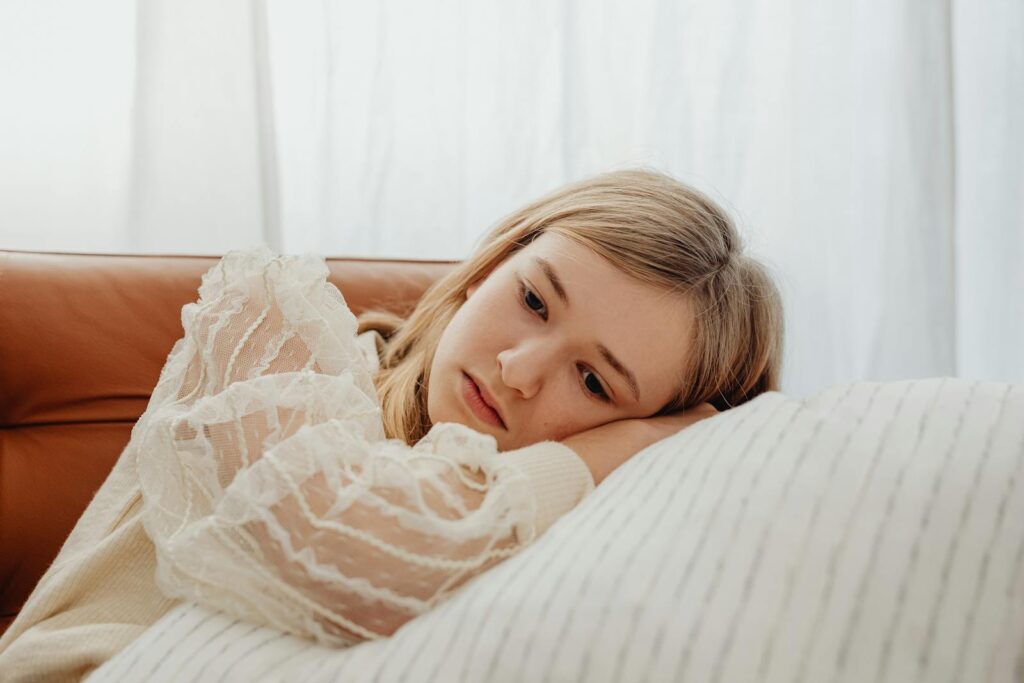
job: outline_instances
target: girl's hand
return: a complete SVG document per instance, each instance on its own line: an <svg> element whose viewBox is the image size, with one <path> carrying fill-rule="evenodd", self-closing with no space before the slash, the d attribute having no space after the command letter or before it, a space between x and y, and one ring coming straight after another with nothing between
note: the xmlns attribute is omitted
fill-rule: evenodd
<svg viewBox="0 0 1024 683"><path fill-rule="evenodd" d="M611 422L567 437L560 442L576 451L588 466L597 486L617 467L648 446L670 436L703 419L717 414L717 410L707 402L688 410L662 416L647 418L630 418Z"/></svg>

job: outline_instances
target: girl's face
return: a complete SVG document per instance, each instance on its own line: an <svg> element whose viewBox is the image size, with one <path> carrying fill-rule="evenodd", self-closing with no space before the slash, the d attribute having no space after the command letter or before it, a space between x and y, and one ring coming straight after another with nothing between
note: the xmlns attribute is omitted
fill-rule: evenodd
<svg viewBox="0 0 1024 683"><path fill-rule="evenodd" d="M694 312L685 297L665 293L631 279L589 249L557 233L545 233L501 263L488 277L467 289L467 299L445 329L432 363L428 391L428 412L431 423L456 422L494 436L501 452L547 440L557 440L618 419L652 416L674 395L689 348ZM474 379L502 419L499 425L473 410L472 385L466 377Z"/></svg>

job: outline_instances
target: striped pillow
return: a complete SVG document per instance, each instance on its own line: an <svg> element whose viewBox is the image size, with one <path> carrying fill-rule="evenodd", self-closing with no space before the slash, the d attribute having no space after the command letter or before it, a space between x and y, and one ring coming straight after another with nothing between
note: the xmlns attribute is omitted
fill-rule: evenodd
<svg viewBox="0 0 1024 683"><path fill-rule="evenodd" d="M445 604L405 625L391 638L334 651L271 629L236 622L196 605L180 605L94 674L90 681L268 680L339 681L854 681L1010 681L1024 672L1024 386L951 379L842 385L802 402L772 392L657 443L626 463L535 543L468 584Z"/></svg>

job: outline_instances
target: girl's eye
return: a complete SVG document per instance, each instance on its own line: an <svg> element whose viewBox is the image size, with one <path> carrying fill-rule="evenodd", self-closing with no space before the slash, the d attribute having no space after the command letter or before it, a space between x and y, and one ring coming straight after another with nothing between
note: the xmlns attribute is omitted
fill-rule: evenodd
<svg viewBox="0 0 1024 683"><path fill-rule="evenodd" d="M589 377L594 379L593 385L590 385L585 379L583 383L586 388L598 399L605 402L610 402L611 399L597 378L598 376L583 366L581 366L584 373L589 373ZM597 387L591 390L591 386Z"/></svg>
<svg viewBox="0 0 1024 683"><path fill-rule="evenodd" d="M540 304L541 309L544 307L543 302L531 291L524 286L521 282L520 284L520 297L522 302L526 305L527 309L535 313L539 313L539 309L535 308L529 303L531 297ZM546 312L541 316L546 322L547 318Z"/></svg>
<svg viewBox="0 0 1024 683"><path fill-rule="evenodd" d="M519 299L521 304L529 311L539 316L546 322L547 316L546 309L542 314L540 310L545 308L542 300L538 297L521 282L519 283ZM597 399L607 403L611 402L611 398L604 389L596 374L585 367L581 365L580 367L584 373L589 373L589 378L593 378L593 383L588 383L585 378L582 384L585 392ZM541 308L535 308L531 301L535 301Z"/></svg>

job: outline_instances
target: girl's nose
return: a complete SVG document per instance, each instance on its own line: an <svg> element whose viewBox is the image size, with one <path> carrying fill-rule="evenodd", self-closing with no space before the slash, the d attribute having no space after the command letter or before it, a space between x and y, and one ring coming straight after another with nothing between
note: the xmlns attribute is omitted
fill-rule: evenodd
<svg viewBox="0 0 1024 683"><path fill-rule="evenodd" d="M520 398L526 400L535 396L542 386L544 378L549 373L548 360L536 344L532 346L520 345L505 350L497 354L498 374L507 389L516 392Z"/></svg>

